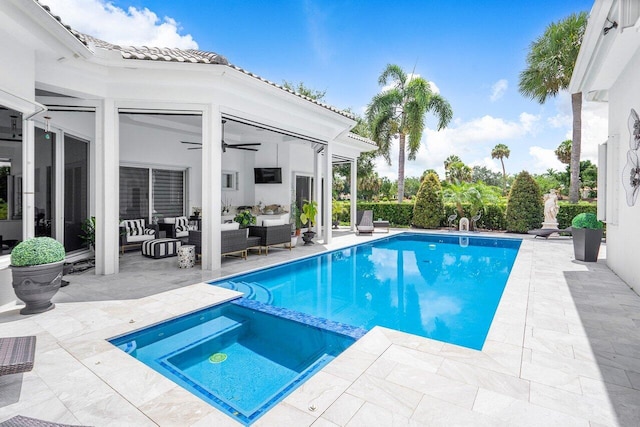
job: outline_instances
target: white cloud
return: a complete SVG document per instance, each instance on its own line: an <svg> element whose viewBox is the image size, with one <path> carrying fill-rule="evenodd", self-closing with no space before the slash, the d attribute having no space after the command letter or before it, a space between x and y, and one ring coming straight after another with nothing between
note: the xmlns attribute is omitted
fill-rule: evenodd
<svg viewBox="0 0 640 427"><path fill-rule="evenodd" d="M449 155L454 154L460 156L465 163L474 165L478 163L478 159L483 158L490 149L487 144L493 144L503 141L508 142L534 133L535 129L541 117L526 113L521 113L517 122L494 117L488 115L466 122L456 121L455 126L438 131L429 128L425 129L421 146L414 161L405 161L405 176L420 176L424 170L433 168L444 178L444 169L443 162ZM397 178L397 166L398 152L397 141L392 146L391 154L392 166L387 165L383 159L376 159L376 169L381 176L386 176L393 180ZM482 164L494 170L498 167L484 161Z"/></svg>
<svg viewBox="0 0 640 427"><path fill-rule="evenodd" d="M50 7L52 12L60 17L62 21L78 31L85 33L114 44L127 45L165 47L188 49L197 49L198 45L189 34L181 35L179 25L172 17L165 17L161 19L152 11L147 8L139 9L130 6L126 11L105 0L43 0L42 2Z"/></svg>
<svg viewBox="0 0 640 427"><path fill-rule="evenodd" d="M508 81L505 79L501 79L492 85L492 92L490 98L491 102L494 102L503 97L503 96L508 88Z"/></svg>
<svg viewBox="0 0 640 427"><path fill-rule="evenodd" d="M527 168L528 172L535 174L543 173L548 169L553 169L557 171L564 171L566 166L558 160L553 149L547 149L537 146L532 146L528 148L530 156L533 157L533 163L530 164L530 168Z"/></svg>

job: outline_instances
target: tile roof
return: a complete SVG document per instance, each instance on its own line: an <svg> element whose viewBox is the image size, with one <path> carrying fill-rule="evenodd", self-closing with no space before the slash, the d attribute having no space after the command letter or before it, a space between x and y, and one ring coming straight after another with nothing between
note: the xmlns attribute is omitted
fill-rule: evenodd
<svg viewBox="0 0 640 427"><path fill-rule="evenodd" d="M39 5L82 43L89 48L93 46L108 50L120 52L123 59L146 60L172 62L197 63L220 65L228 66L247 75L327 109L331 111L353 120L354 116L347 112L303 95L299 94L276 83L272 82L242 68L232 64L223 56L216 53L192 49L163 48L140 46L123 46L112 44L89 35L76 31L68 25L64 24L59 16L53 14L50 8L39 1L41 0L33 0Z"/></svg>
<svg viewBox="0 0 640 427"><path fill-rule="evenodd" d="M346 135L350 138L369 144L376 147L377 149L377 143L369 138L363 137L359 135L352 132L350 132Z"/></svg>

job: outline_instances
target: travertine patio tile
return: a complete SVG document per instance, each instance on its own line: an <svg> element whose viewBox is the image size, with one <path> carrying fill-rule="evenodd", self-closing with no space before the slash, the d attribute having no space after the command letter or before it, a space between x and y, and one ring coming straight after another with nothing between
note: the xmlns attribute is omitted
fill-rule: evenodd
<svg viewBox="0 0 640 427"><path fill-rule="evenodd" d="M423 352L402 347L394 344L387 349L380 358L394 361L400 364L402 364L429 372L435 373L438 369L444 359L443 357Z"/></svg>
<svg viewBox="0 0 640 427"><path fill-rule="evenodd" d="M392 382L374 377L365 373L354 382L349 388L347 392L368 402L387 409L405 417L410 417L420 401L422 394L411 389Z"/></svg>
<svg viewBox="0 0 640 427"><path fill-rule="evenodd" d="M358 350L354 345L342 353L335 359L324 368L323 371L334 375L349 381L353 381L370 367L377 359L375 355Z"/></svg>
<svg viewBox="0 0 640 427"><path fill-rule="evenodd" d="M373 355L378 356L382 354L388 347L392 345L392 341L387 338L382 328L375 327L357 342L357 346L358 350L369 353Z"/></svg>
<svg viewBox="0 0 640 427"><path fill-rule="evenodd" d="M635 390L640 390L640 373L634 372L626 372L626 373L628 377L632 388L637 389Z"/></svg>
<svg viewBox="0 0 640 427"><path fill-rule="evenodd" d="M381 379L385 379L398 364L396 361L389 359L379 358L367 369L366 373Z"/></svg>
<svg viewBox="0 0 640 427"><path fill-rule="evenodd" d="M530 402L534 404L566 414L583 418L600 423L610 425L617 425L617 418L615 410L611 404L605 403L598 399L594 399L578 394L573 393L537 383L531 382L531 391Z"/></svg>
<svg viewBox="0 0 640 427"><path fill-rule="evenodd" d="M155 425L145 414L118 395L113 395L106 398L95 401L79 410L73 412L74 414L82 424L91 425L113 427L128 425L146 427Z"/></svg>
<svg viewBox="0 0 640 427"><path fill-rule="evenodd" d="M527 400L529 396L529 382L518 377L497 372L473 366L465 363L449 360L445 360L438 371L438 374L461 382L467 384L510 395L518 399Z"/></svg>
<svg viewBox="0 0 640 427"><path fill-rule="evenodd" d="M402 386L407 387L422 394L426 394L451 403L467 409L471 408L477 392L478 386L441 375L432 373L415 368L406 365L398 364L387 377L387 380Z"/></svg>
<svg viewBox="0 0 640 427"><path fill-rule="evenodd" d="M194 424L210 414L219 411L184 389L176 386L170 390L138 406L143 413L155 423L165 426L182 426Z"/></svg>
<svg viewBox="0 0 640 427"><path fill-rule="evenodd" d="M473 407L473 411L499 419L509 425L518 426L539 426L543 427L552 426L561 426L565 427L572 426L589 426L588 420L581 418L568 415L549 409L534 405L522 400L516 399L509 395L502 394L480 388L476 400Z"/></svg>
<svg viewBox="0 0 640 427"><path fill-rule="evenodd" d="M393 427L406 426L419 427L423 425L416 422L412 422L409 418L401 415L396 412L389 410L368 402L366 402L357 412L346 425L348 427L360 427L383 426L389 426Z"/></svg>
<svg viewBox="0 0 640 427"><path fill-rule="evenodd" d="M347 393L343 393L322 415L322 417L340 426L345 426L365 403L363 399L359 398Z"/></svg>
<svg viewBox="0 0 640 427"><path fill-rule="evenodd" d="M560 369L556 369L531 363L525 362L522 364L521 378L532 381L575 393L580 394L581 392L580 377L576 374L567 373Z"/></svg>
<svg viewBox="0 0 640 427"><path fill-rule="evenodd" d="M411 419L422 423L428 426L440 426L444 427L457 426L489 426L493 427L507 425L498 419L472 410L462 408L458 406L438 399L430 396L424 396L411 418Z"/></svg>
<svg viewBox="0 0 640 427"><path fill-rule="evenodd" d="M304 411L316 418L328 409L351 384L351 382L322 371L314 375L288 396L284 400L285 403L302 411Z"/></svg>
<svg viewBox="0 0 640 427"><path fill-rule="evenodd" d="M319 417L312 425L312 427L339 427L338 425L326 419L327 418Z"/></svg>
<svg viewBox="0 0 640 427"><path fill-rule="evenodd" d="M559 343L555 340L540 338L529 335L525 335L524 347L532 350L545 352L558 355L569 358L574 358L574 346L569 344Z"/></svg>
<svg viewBox="0 0 640 427"><path fill-rule="evenodd" d="M257 427L288 426L299 426L301 427L310 426L318 419L307 412L309 411L302 411L284 402L282 402L273 408L263 416L256 421L253 425Z"/></svg>

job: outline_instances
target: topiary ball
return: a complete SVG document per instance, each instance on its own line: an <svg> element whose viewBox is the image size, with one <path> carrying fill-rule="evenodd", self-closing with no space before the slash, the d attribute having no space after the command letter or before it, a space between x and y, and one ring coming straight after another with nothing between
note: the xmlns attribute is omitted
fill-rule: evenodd
<svg viewBox="0 0 640 427"><path fill-rule="evenodd" d="M18 244L11 252L11 265L19 267L39 265L58 262L64 260L65 256L65 250L63 245L55 239L48 237L35 237L37 238L28 239Z"/></svg>
<svg viewBox="0 0 640 427"><path fill-rule="evenodd" d="M577 215L572 219L572 228L595 229L603 229L603 223L597 219L596 215L592 213L581 213Z"/></svg>

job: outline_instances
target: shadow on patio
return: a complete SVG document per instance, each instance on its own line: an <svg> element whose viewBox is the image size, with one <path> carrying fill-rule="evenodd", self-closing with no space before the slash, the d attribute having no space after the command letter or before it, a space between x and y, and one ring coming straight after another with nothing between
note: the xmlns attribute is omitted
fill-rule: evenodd
<svg viewBox="0 0 640 427"><path fill-rule="evenodd" d="M572 341L563 343L572 346L576 363L568 368L578 374L581 389L588 402L598 405L608 399L620 425L635 425L640 417L640 297L607 267L602 260L597 263L577 263L585 266L589 271L565 271L564 275L581 322L581 329L578 324L575 331L570 330ZM587 367L594 366L583 361L595 361L600 371L595 373Z"/></svg>

